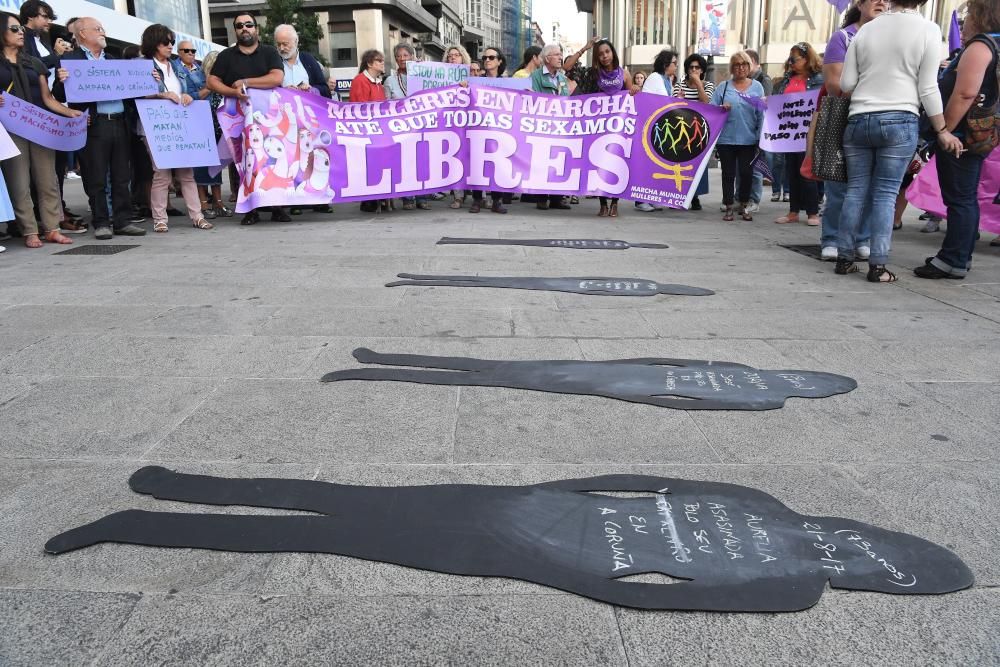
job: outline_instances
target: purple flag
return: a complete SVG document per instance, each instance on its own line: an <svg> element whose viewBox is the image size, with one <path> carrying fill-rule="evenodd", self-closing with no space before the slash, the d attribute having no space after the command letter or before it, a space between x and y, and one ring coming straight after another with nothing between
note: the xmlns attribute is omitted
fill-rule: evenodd
<svg viewBox="0 0 1000 667"><path fill-rule="evenodd" d="M159 84L153 77L153 62L147 59L117 60L60 60L60 66L70 73L64 84L67 101L71 103L129 99L157 94L159 90Z"/></svg>
<svg viewBox="0 0 1000 667"><path fill-rule="evenodd" d="M953 10L951 18L948 36L949 53L951 53L962 48L961 28L958 21L957 10Z"/></svg>
<svg viewBox="0 0 1000 667"><path fill-rule="evenodd" d="M760 97L755 96L744 93L738 93L738 94L742 100L754 108L759 111L766 112L767 110L767 103L765 99Z"/></svg>
<svg viewBox="0 0 1000 667"><path fill-rule="evenodd" d="M852 0L828 0L837 10L840 14L841 13L845 12L851 4Z"/></svg>
<svg viewBox="0 0 1000 667"><path fill-rule="evenodd" d="M752 170L761 173L764 178L770 180L775 180L764 151L758 150L752 163Z"/></svg>
<svg viewBox="0 0 1000 667"><path fill-rule="evenodd" d="M74 118L57 115L12 95L5 95L5 104L0 110L0 122L7 131L34 143L59 151L73 151L82 149L87 141L87 112Z"/></svg>
<svg viewBox="0 0 1000 667"><path fill-rule="evenodd" d="M418 93L401 100L370 103L342 103L288 89L250 92L250 105L218 112L227 136L235 138L231 146L241 181L236 209L240 212L263 206L302 205L387 198L437 192L451 188L564 195L598 194L650 202L681 209L687 208L725 122L726 111L719 107L655 95L619 93L563 97L474 86L442 88Z"/></svg>

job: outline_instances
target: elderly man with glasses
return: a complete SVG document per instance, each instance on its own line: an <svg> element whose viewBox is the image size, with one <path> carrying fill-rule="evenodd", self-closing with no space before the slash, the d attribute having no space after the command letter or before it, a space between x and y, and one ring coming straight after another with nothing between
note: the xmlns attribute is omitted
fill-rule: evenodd
<svg viewBox="0 0 1000 667"><path fill-rule="evenodd" d="M234 97L242 101L247 99L246 89L271 89L282 86L284 78L284 68L281 57L275 47L259 43L257 22L251 14L241 13L235 17L233 25L237 36L237 44L219 53L215 64L207 78L207 85L211 91L227 97ZM283 207L272 207L272 221L287 222L292 219ZM245 214L241 225L252 225L259 222L259 214L255 209Z"/></svg>
<svg viewBox="0 0 1000 667"><path fill-rule="evenodd" d="M563 62L563 56L562 47L557 44L546 44L540 54L542 61L542 65L531 74L532 91L551 95L570 96L569 82L562 68ZM536 207L543 210L553 209L571 209L570 205L562 195L540 195L537 200Z"/></svg>
<svg viewBox="0 0 1000 667"><path fill-rule="evenodd" d="M83 184L88 197L92 218L92 225L97 239L108 240L114 235L142 236L147 231L129 222L133 217L130 192L131 170L131 135L125 104L132 105L131 100L108 100L98 102L69 104L73 108L90 113L86 144L78 154L83 176ZM82 60L89 61L112 59L105 51L107 45L105 29L99 21L92 17L80 17L74 26L79 48L63 55L62 60ZM65 99L62 85L70 75L66 68L57 70L57 99ZM108 200L109 181L111 206L109 211Z"/></svg>

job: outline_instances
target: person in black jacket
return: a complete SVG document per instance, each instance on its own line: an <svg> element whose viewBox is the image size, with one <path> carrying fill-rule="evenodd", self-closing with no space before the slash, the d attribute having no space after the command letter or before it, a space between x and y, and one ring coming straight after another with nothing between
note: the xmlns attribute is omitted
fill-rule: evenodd
<svg viewBox="0 0 1000 667"><path fill-rule="evenodd" d="M66 53L72 49L72 45L66 39L57 38L54 43L49 41L51 23L57 18L51 6L43 0L27 0L19 9L19 20L24 28L25 40L23 49L26 54L40 59L47 68L51 70L58 68L60 58Z"/></svg>
<svg viewBox="0 0 1000 667"><path fill-rule="evenodd" d="M129 183L131 178L131 136L127 121L125 103L122 99L90 103L70 104L72 108L89 111L89 121L87 143L79 153L84 187L89 200L95 237L102 240L112 239L112 234L134 236L145 235L146 231L130 222L132 211ZM79 47L63 56L62 60L93 60L112 59L105 51L107 43L103 25L94 17L82 17L76 21L76 34ZM62 88L65 81L70 75L68 70L61 68L57 71L58 88ZM108 206L108 176L110 170L111 211Z"/></svg>
<svg viewBox="0 0 1000 667"><path fill-rule="evenodd" d="M293 87L306 91L313 87L322 97L331 98L331 93L326 76L320 63L310 54L299 49L299 37L294 27L287 24L283 24L276 27L274 34L274 43L282 59L284 67L283 87Z"/></svg>

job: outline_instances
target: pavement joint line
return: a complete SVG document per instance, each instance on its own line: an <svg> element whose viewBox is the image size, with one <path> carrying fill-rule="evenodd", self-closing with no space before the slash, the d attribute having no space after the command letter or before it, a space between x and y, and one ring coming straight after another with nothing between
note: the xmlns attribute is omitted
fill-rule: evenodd
<svg viewBox="0 0 1000 667"><path fill-rule="evenodd" d="M611 613L615 621L622 650L625 660L626 667L631 667L631 662L627 645L621 625L621 621L620 608L611 604Z"/></svg>
<svg viewBox="0 0 1000 667"><path fill-rule="evenodd" d="M457 432L461 415L460 416L461 397L463 387L459 385L455 388L457 389L455 396L455 418L452 427L451 434L452 444L449 463L454 464L457 457Z"/></svg>
<svg viewBox="0 0 1000 667"><path fill-rule="evenodd" d="M205 397L189 410L184 412L179 420L175 420L169 430L148 449L142 455L139 459L148 459L154 450L165 441L168 436L172 433L190 416L196 413L198 409L224 385L228 382L228 378L221 378L210 391L206 392Z"/></svg>
<svg viewBox="0 0 1000 667"><path fill-rule="evenodd" d="M939 298L928 294L924 294L913 289L897 283L896 285L913 294L917 294L924 297L945 305L954 309L995 324L1000 324L1000 320L993 319L981 314L969 310L952 303L949 303Z"/></svg>

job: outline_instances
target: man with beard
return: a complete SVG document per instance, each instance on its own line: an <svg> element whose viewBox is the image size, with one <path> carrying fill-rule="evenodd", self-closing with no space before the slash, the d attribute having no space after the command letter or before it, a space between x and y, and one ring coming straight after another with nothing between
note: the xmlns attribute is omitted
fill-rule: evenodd
<svg viewBox="0 0 1000 667"><path fill-rule="evenodd" d="M275 48L260 43L255 19L251 14L243 13L236 16L233 23L237 38L237 44L220 52L210 74L207 78L207 85L210 90L223 96L237 98L240 102L247 99L246 89L272 89L281 86L284 78L284 69L281 57ZM272 207L272 221L287 222L292 219L283 207ZM243 217L241 225L253 225L260 221L257 210L252 210Z"/></svg>
<svg viewBox="0 0 1000 667"><path fill-rule="evenodd" d="M312 55L299 49L299 37L294 27L287 24L281 24L274 30L274 43L283 62L284 70L283 86L295 88L308 92L313 87L322 97L331 98L330 90L322 66Z"/></svg>

